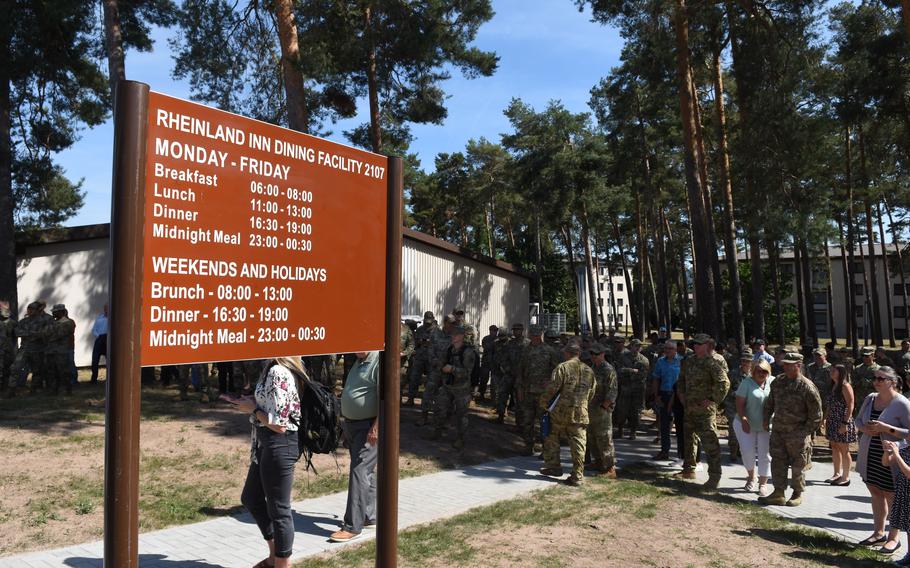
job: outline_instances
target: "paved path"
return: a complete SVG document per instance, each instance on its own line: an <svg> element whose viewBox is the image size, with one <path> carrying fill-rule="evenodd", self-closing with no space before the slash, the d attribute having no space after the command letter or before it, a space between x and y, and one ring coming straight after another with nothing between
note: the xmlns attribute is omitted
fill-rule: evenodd
<svg viewBox="0 0 910 568"><path fill-rule="evenodd" d="M535 458L518 457L402 480L400 484L399 529L452 516L476 507L527 494L535 490L552 486L554 481L536 473L542 463ZM140 565L144 568L238 568L251 566L263 557L263 543L250 515L240 515L141 534L139 540ZM807 474L808 487L801 507L770 507L776 512L797 522L821 528L849 541L858 541L871 533L871 506L867 491L856 475L849 487L832 487L821 482L832 475L831 463L818 463ZM345 506L346 492L293 503L296 534L294 559L298 560L344 546L327 542L327 538L337 527ZM1 558L0 568L102 568L102 542L98 542ZM657 451L652 435L616 442L620 463L641 462ZM746 481L743 466L724 465L721 492L737 498L753 501L757 496L740 490ZM698 481L706 479L706 471L700 467ZM568 456L564 448L563 459L568 469Z"/></svg>

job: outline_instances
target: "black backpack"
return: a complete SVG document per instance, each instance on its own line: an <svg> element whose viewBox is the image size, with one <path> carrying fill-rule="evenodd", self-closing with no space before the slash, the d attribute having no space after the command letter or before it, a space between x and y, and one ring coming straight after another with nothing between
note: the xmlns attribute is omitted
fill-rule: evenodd
<svg viewBox="0 0 910 568"><path fill-rule="evenodd" d="M340 420L341 413L340 404L340 399L326 386L293 373L303 388L298 390L301 414L299 422L293 421L298 427L298 441L299 453L298 458L303 457L306 462L306 470L312 469L314 473L318 473L312 463L312 454L325 454L335 452L342 436Z"/></svg>

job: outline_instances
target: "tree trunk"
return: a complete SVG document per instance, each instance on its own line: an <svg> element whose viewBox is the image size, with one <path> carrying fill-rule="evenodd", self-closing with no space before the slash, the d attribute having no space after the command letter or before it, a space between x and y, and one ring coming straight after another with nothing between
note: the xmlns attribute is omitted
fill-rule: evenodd
<svg viewBox="0 0 910 568"><path fill-rule="evenodd" d="M631 275L627 265L626 256L618 223L614 217L613 224L614 230L619 250L621 265L623 272L627 292L627 296L630 300L628 303L630 317L633 329L633 334L637 335L637 331L639 323L639 316L636 312L636 304L632 301L634 291L632 285Z"/></svg>
<svg viewBox="0 0 910 568"><path fill-rule="evenodd" d="M826 238L824 245L825 264L827 272L826 287L826 296L828 320L829 332L830 339L836 344L838 343L838 337L836 325L836 321L834 315L833 292L832 269L829 246Z"/></svg>
<svg viewBox="0 0 910 568"><path fill-rule="evenodd" d="M910 0L901 0L901 7L902 19L904 24L906 36L908 41L910 41Z"/></svg>
<svg viewBox="0 0 910 568"><path fill-rule="evenodd" d="M605 310L601 289L600 277L602 269L600 265L599 256L597 252L597 245L596 241L592 241L592 247L593 255L595 280L594 291L598 308L598 312L601 331L605 331L607 327L604 316Z"/></svg>
<svg viewBox="0 0 910 568"><path fill-rule="evenodd" d="M894 328L892 293L892 282L886 242L886 236L883 226L881 202L876 202L876 210L882 253L883 266L885 279L885 292L887 315L887 331L890 347L896 347Z"/></svg>
<svg viewBox="0 0 910 568"><path fill-rule="evenodd" d="M901 293L904 309L904 321L905 337L910 337L910 306L908 306L908 298L904 265L902 259L902 253L900 241L898 237L898 230L895 225L890 207L887 200L887 196L883 194L885 210L888 217L890 227L892 234L892 240L896 250L896 256L899 267L899 274L901 289Z"/></svg>
<svg viewBox="0 0 910 568"><path fill-rule="evenodd" d="M812 281L811 258L809 252L808 246L805 239L799 239L802 277L804 284L804 302L806 313L806 339L811 340L810 344L814 347L818 347L818 335L815 314L815 310L814 291L812 285Z"/></svg>
<svg viewBox="0 0 910 568"><path fill-rule="evenodd" d="M666 244L662 236L662 232L660 228L662 227L663 212L661 210L652 224L652 238L655 244L655 250L657 257L657 291L659 303L658 314L658 318L659 324L665 326L669 332L672 328L671 321L670 296L670 285L667 276L667 259Z"/></svg>
<svg viewBox="0 0 910 568"><path fill-rule="evenodd" d="M867 333L864 329L864 345L870 345L870 334L872 337L872 342L874 342L875 334L874 329L874 318L871 318L872 313L871 288L866 256L863 247L863 243L859 242L860 261L863 267L864 308L865 306L864 323L869 323L869 331ZM870 323L870 318L873 321Z"/></svg>
<svg viewBox="0 0 910 568"><path fill-rule="evenodd" d="M843 224L839 215L836 216L838 228L838 236L841 253L841 257L843 284L847 301L847 313L845 318L846 334L846 341L848 345L855 346L857 342L856 331L855 303L854 280L852 272L852 261L848 261L847 245L845 245Z"/></svg>
<svg viewBox="0 0 910 568"><path fill-rule="evenodd" d="M543 272L541 248L541 236L540 217L538 212L535 216L535 239L536 283L538 294L538 298L543 306L543 291L542 276ZM509 227L508 231L511 245L514 253L516 247L511 222L509 222Z"/></svg>
<svg viewBox="0 0 910 568"><path fill-rule="evenodd" d="M680 326L685 332L689 331L690 326L689 319L690 307L688 295L688 286L685 269L685 256L684 245L680 242L678 247L674 247L674 241L669 221L665 215L663 217L664 223L663 227L666 233L667 240L671 249L676 248L679 257L676 271L678 295L678 300L681 312L680 317Z"/></svg>
<svg viewBox="0 0 910 568"><path fill-rule="evenodd" d="M617 327L617 308L615 298L615 290L613 280L613 269L608 260L607 264L608 284L609 288L608 301L610 306L611 314L610 319L611 323L609 327L615 330ZM607 258L609 258L608 251L607 252Z"/></svg>
<svg viewBox="0 0 910 568"><path fill-rule="evenodd" d="M571 236L571 227L562 226L559 231L563 239L564 245L567 251L571 274L573 283L576 290L576 297L578 292L577 269Z"/></svg>
<svg viewBox="0 0 910 568"><path fill-rule="evenodd" d="M852 145L849 124L845 129L845 175L847 187L847 217L845 221L847 228L847 240L849 267L849 277L850 289L849 294L851 309L850 320L853 340L852 345L854 360L858 355L859 338L856 328L856 299L854 266L856 266L855 257L856 238L853 224L855 219L852 174ZM865 275L865 266L862 271Z"/></svg>
<svg viewBox="0 0 910 568"><path fill-rule="evenodd" d="M764 306L764 279L762 270L761 253L761 240L757 234L757 230L753 227L749 234L750 271L751 275L750 282L752 309L753 315L752 330L755 338L765 339L766 333Z"/></svg>
<svg viewBox="0 0 910 568"><path fill-rule="evenodd" d="M786 342L785 328L783 319L782 300L780 294L779 248L777 242L768 242L768 248L771 274L772 276L772 289L774 298L777 321L777 342L783 346Z"/></svg>
<svg viewBox="0 0 910 568"><path fill-rule="evenodd" d="M13 318L18 318L18 305L15 240L14 211L14 203L12 187L11 100L9 68L5 65L0 65L0 302L5 301L9 303L9 308ZM0 45L9 48L11 34L11 15L7 14L0 26Z"/></svg>
<svg viewBox="0 0 910 568"><path fill-rule="evenodd" d="M372 25L372 7L369 3L364 10L364 16L365 30L369 44L369 50L367 64L368 92L370 121L370 136L373 152L378 153L382 152L382 141L377 77L377 59L373 28Z"/></svg>
<svg viewBox="0 0 910 568"><path fill-rule="evenodd" d="M876 256L874 248L875 243L871 203L868 194L870 185L867 170L865 148L865 139L861 121L858 127L858 135L861 173L864 195L863 199L866 219L866 232L869 249L869 279L871 283L869 290L871 294L872 320L872 337L875 345L882 345L882 334L879 286L877 275Z"/></svg>
<svg viewBox="0 0 910 568"><path fill-rule="evenodd" d="M630 297L635 304L638 315L638 325L634 335L642 341L648 329L648 318L646 306L646 271L647 255L644 234L644 221L642 212L641 197L640 191L635 191L635 205L636 239L638 261L637 266L637 285L632 296L633 290L630 290Z"/></svg>
<svg viewBox="0 0 910 568"><path fill-rule="evenodd" d="M109 72L108 76L111 95L111 103L114 104L115 92L118 81L126 79L121 24L119 14L118 0L102 0L105 43L107 54Z"/></svg>
<svg viewBox="0 0 910 568"><path fill-rule="evenodd" d="M493 185L491 182L491 187L489 205L489 225L488 229L489 235L489 249L491 258L496 259L495 216L495 189L493 189Z"/></svg>
<svg viewBox="0 0 910 568"><path fill-rule="evenodd" d="M718 135L718 154L719 186L723 194L724 227L723 232L725 255L730 285L730 296L731 320L727 326L729 333L733 335L740 347L745 346L745 335L743 319L742 291L738 268L734 211L726 121L723 78L720 58L721 54L720 50L715 50L713 62L715 107Z"/></svg>
<svg viewBox="0 0 910 568"><path fill-rule="evenodd" d="M282 73L286 98L289 128L302 132L308 132L308 117L304 81L300 64L300 58L297 28L293 8L293 0L275 0L273 5L282 55L281 62Z"/></svg>
<svg viewBox="0 0 910 568"><path fill-rule="evenodd" d="M688 37L688 18L685 0L675 0L675 28L677 77L680 112L683 129L683 152L686 186L692 214L690 220L694 241L695 283L697 303L696 320L698 331L717 337L719 329L719 323L716 311L715 286L711 265L710 237L705 207L704 192L699 179L698 165L699 159L696 139L695 104L691 81L689 80L690 64ZM713 259L716 263L716 252Z"/></svg>
<svg viewBox="0 0 910 568"><path fill-rule="evenodd" d="M588 295L588 300L590 312L591 333L595 337L599 336L598 313L598 305L596 299L597 280L595 276L594 267L589 228L589 224L587 212L587 205L582 197L580 206L581 212L581 235L585 256L586 271L589 291Z"/></svg>
<svg viewBox="0 0 910 568"><path fill-rule="evenodd" d="M807 314L805 293L806 287L802 272L802 258L801 249L796 239L794 239L793 254L793 274L795 283L798 315L798 324L800 345L805 345L807 341Z"/></svg>

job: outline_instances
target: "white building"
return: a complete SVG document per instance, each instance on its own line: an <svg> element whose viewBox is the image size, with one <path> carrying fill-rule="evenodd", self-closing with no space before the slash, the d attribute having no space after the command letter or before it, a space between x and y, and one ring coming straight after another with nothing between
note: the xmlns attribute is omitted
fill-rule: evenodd
<svg viewBox="0 0 910 568"><path fill-rule="evenodd" d="M596 278L598 289L594 293L598 301L598 311L596 315L599 326L605 325L607 329L620 329L632 326L631 315L631 291L627 283L633 281L632 274L630 270L628 282L621 266L609 266L604 262L599 262L596 271ZM588 315L590 303L587 299L591 292L588 285L586 275L586 268L583 262L576 267L576 280L579 284L579 319L583 322L590 322Z"/></svg>
<svg viewBox="0 0 910 568"><path fill-rule="evenodd" d="M481 336L486 334L488 325L509 326L516 321L528 325L530 276L512 265L480 255L419 232L405 228L402 264L402 315L417 315L429 310L437 314L438 319L456 307L465 308L466 320L475 326ZM24 315L25 305L37 299L45 300L49 307L57 303L66 303L70 317L76 321L76 365L89 366L94 339L91 333L92 324L108 298L108 280L110 267L109 224L87 226L46 230L32 234L17 243L17 273L20 316Z"/></svg>

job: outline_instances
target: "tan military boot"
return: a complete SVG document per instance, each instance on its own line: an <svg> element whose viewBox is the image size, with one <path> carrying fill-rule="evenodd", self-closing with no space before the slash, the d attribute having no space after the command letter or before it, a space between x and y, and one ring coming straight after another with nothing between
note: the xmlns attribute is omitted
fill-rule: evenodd
<svg viewBox="0 0 910 568"><path fill-rule="evenodd" d="M765 497L760 497L758 500L759 503L763 505L784 505L787 503L787 499L784 490L775 488L773 492L769 496Z"/></svg>
<svg viewBox="0 0 910 568"><path fill-rule="evenodd" d="M702 485L702 489L712 491L717 490L719 485L720 480L719 476L716 477L712 476Z"/></svg>
<svg viewBox="0 0 910 568"><path fill-rule="evenodd" d="M616 479L617 477L617 473L615 467L610 467L602 472L601 476L610 479Z"/></svg>
<svg viewBox="0 0 910 568"><path fill-rule="evenodd" d="M694 470L687 470L683 470L673 475L674 478L688 480L693 480L697 477Z"/></svg>
<svg viewBox="0 0 910 568"><path fill-rule="evenodd" d="M793 492L789 500L785 501L787 506L795 507L801 505L802 501L802 491L794 491Z"/></svg>

